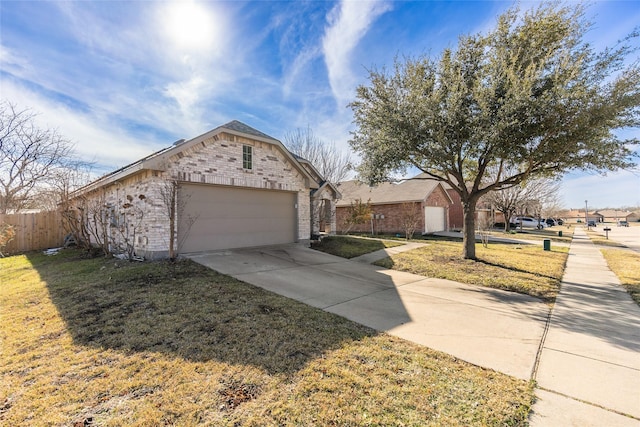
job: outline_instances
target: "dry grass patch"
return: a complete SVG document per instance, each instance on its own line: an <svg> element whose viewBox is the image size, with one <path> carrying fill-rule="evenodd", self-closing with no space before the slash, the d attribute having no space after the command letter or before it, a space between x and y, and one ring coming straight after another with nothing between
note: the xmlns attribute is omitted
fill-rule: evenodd
<svg viewBox="0 0 640 427"><path fill-rule="evenodd" d="M401 243L385 240L362 238L343 236L327 236L320 241L312 243L312 248L323 252L349 259L362 255L373 252L378 250L403 245Z"/></svg>
<svg viewBox="0 0 640 427"><path fill-rule="evenodd" d="M542 242L544 239L548 239L554 242L570 244L572 240L574 231L574 227L560 226L554 226L539 230L532 229L512 230L507 233L503 231L491 231L490 234L493 237L497 237L510 239L531 240L538 240ZM562 236L558 236L560 231L562 232Z"/></svg>
<svg viewBox="0 0 640 427"><path fill-rule="evenodd" d="M629 251L612 249L601 250L610 268L617 276L622 284L627 290L635 302L640 306L640 254L634 253Z"/></svg>
<svg viewBox="0 0 640 427"><path fill-rule="evenodd" d="M82 259L76 251L65 251L57 256L29 255L0 259L0 334L3 362L0 367L0 425L71 425L86 422L94 426L214 425L219 426L367 425L525 425L534 394L530 383L464 363L454 358L374 331L341 318L210 271L192 262L166 263L131 263L102 259Z"/></svg>
<svg viewBox="0 0 640 427"><path fill-rule="evenodd" d="M477 261L461 259L462 243L444 240L432 240L428 246L405 252L377 262L376 265L430 277L442 278L459 282L518 292L541 298L546 301L553 301L557 295L568 253L568 248L560 247L552 247L552 251L544 251L542 246L490 243L487 248L476 244Z"/></svg>

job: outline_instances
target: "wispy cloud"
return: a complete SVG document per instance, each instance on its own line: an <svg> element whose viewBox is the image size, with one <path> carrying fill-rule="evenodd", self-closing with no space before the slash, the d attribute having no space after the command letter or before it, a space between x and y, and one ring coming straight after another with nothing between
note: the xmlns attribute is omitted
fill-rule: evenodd
<svg viewBox="0 0 640 427"><path fill-rule="evenodd" d="M107 116L100 116L90 113L82 113L63 104L47 98L18 83L8 80L4 80L2 86L3 98L14 100L19 99L20 103L15 106L19 109L30 108L35 105L32 110L36 115L35 120L37 125L43 128L50 128L58 130L60 134L69 139L75 144L76 154L83 160L89 162L95 162L102 173L130 163L170 144L171 139L158 141L157 135L141 132L135 137L129 129L113 122Z"/></svg>
<svg viewBox="0 0 640 427"><path fill-rule="evenodd" d="M330 13L327 19L328 23L323 39L323 50L331 87L335 99L338 104L345 104L352 96L355 90L356 80L351 69L351 53L357 46L360 40L364 37L376 18L392 9L390 3L378 1L356 1L342 0Z"/></svg>

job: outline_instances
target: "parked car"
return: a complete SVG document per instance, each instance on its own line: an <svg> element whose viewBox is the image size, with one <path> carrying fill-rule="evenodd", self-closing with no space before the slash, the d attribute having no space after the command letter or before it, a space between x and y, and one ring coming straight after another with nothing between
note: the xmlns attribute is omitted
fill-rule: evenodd
<svg viewBox="0 0 640 427"><path fill-rule="evenodd" d="M589 220L587 224L589 228L590 227L597 227L596 221L594 220Z"/></svg>
<svg viewBox="0 0 640 427"><path fill-rule="evenodd" d="M562 226L564 223L563 219L559 218L556 220L557 224L558 225Z"/></svg>
<svg viewBox="0 0 640 427"><path fill-rule="evenodd" d="M524 229L525 227L530 228L542 229L548 226L546 223L537 219L530 217L516 217L515 222L518 227L522 226Z"/></svg>
<svg viewBox="0 0 640 427"><path fill-rule="evenodd" d="M629 225L628 221L624 220L620 220L620 222L619 220L617 224L620 228L620 226L626 227L629 227Z"/></svg>
<svg viewBox="0 0 640 427"><path fill-rule="evenodd" d="M557 225L557 221L552 218L547 218L544 222L550 227Z"/></svg>

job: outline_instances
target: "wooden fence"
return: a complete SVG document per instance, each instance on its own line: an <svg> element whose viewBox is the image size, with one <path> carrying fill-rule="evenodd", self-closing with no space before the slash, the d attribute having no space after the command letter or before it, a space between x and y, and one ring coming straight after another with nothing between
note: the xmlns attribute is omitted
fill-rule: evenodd
<svg viewBox="0 0 640 427"><path fill-rule="evenodd" d="M59 247L63 245L66 233L62 228L61 214L56 211L47 212L0 215L0 224L5 223L13 226L16 234L14 239L1 251L6 255L35 250L41 250L49 248Z"/></svg>

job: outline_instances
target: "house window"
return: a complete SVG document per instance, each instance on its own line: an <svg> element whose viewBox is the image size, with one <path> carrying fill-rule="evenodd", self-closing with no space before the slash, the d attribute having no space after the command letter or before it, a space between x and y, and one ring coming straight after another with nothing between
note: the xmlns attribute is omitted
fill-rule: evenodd
<svg viewBox="0 0 640 427"><path fill-rule="evenodd" d="M243 168L248 170L252 170L252 148L254 147L245 145L243 147Z"/></svg>

